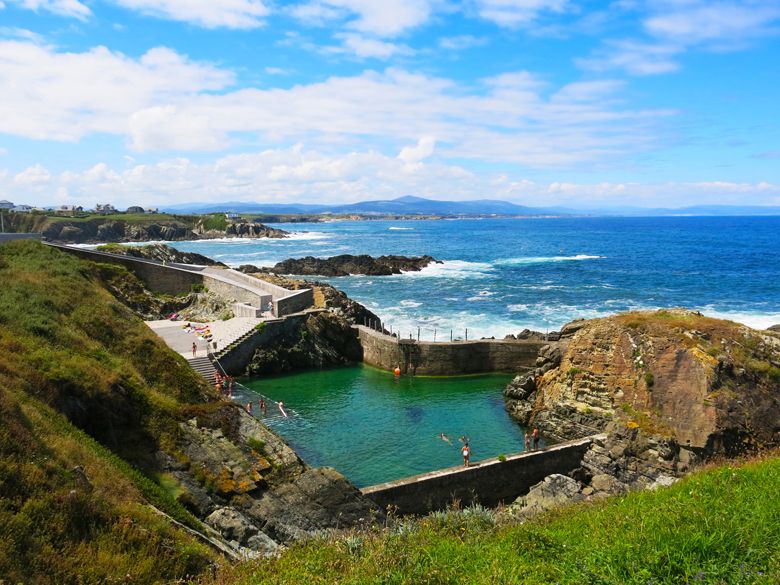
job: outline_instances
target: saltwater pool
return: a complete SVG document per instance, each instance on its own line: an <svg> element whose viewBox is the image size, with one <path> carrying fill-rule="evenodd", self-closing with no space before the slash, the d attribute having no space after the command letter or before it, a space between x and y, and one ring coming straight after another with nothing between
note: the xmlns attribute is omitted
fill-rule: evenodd
<svg viewBox="0 0 780 585"><path fill-rule="evenodd" d="M255 403L254 414L281 435L309 465L334 467L359 487L370 485L462 463L458 438L463 435L469 438L472 450L472 461L523 450L523 431L504 411L502 391L512 376L495 374L448 378L400 377L365 366L351 367L241 380L245 386L235 398L244 402L251 400ZM268 416L264 416L257 408L259 397L255 392L284 403L290 418L281 418L275 404L269 406ZM443 432L452 440L450 445L439 437Z"/></svg>

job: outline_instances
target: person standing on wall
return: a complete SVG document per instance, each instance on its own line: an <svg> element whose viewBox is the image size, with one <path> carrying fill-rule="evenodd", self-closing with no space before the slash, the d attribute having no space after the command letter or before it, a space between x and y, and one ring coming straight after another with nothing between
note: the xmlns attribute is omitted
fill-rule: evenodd
<svg viewBox="0 0 780 585"><path fill-rule="evenodd" d="M470 463L470 448L469 443L464 443L461 451L464 461L464 467L469 467Z"/></svg>
<svg viewBox="0 0 780 585"><path fill-rule="evenodd" d="M539 442L540 438L540 434L539 430L537 426L534 426L534 428L532 434L533 448L534 450L538 449Z"/></svg>

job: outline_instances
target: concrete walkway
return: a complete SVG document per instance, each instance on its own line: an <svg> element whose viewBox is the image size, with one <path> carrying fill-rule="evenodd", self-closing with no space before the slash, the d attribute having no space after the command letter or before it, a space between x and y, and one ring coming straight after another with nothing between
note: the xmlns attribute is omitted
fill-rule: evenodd
<svg viewBox="0 0 780 585"><path fill-rule="evenodd" d="M170 348L188 359L192 358L192 344L195 343L197 348L196 356L206 356L207 342L201 339L193 332L188 332L183 329L184 321L157 320L145 322L158 336L163 339ZM236 317L225 321L218 321L207 323L192 323L199 327L208 326L212 334L211 352L220 351L254 328L258 324L266 320L261 318ZM213 342L217 344L215 349Z"/></svg>

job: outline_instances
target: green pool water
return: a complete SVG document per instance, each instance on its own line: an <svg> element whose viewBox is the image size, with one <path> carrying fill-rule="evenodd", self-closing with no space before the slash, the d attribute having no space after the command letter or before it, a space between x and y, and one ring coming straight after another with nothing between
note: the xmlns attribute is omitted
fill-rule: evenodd
<svg viewBox="0 0 780 585"><path fill-rule="evenodd" d="M523 450L523 430L508 417L503 406L502 391L512 377L505 375L486 375L448 378L400 377L365 366L343 368L241 380L244 386L236 397L240 401L255 401L254 414L279 433L306 462L314 466L333 466L360 487L383 482L462 463L458 438L463 434L469 438L472 450L472 461ZM278 409L272 403L266 417L256 407L259 398L257 393L284 403L290 418L280 418ZM443 432L452 440L450 445L438 436Z"/></svg>

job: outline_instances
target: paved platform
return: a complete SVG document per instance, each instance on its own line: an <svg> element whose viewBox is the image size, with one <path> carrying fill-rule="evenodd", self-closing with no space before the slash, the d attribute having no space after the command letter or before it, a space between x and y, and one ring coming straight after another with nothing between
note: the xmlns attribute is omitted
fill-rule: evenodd
<svg viewBox="0 0 780 585"><path fill-rule="evenodd" d="M185 321L156 320L145 322L149 327L166 342L169 347L186 358L192 358L192 345L195 341L197 347L196 356L206 356L207 342L199 337L193 332L189 332L184 329ZM258 324L266 320L262 318L236 317L228 320L205 323L192 323L199 327L207 325L213 335L211 348L212 352L221 350L229 345L246 333L250 331ZM217 345L215 349L213 345L215 341Z"/></svg>

